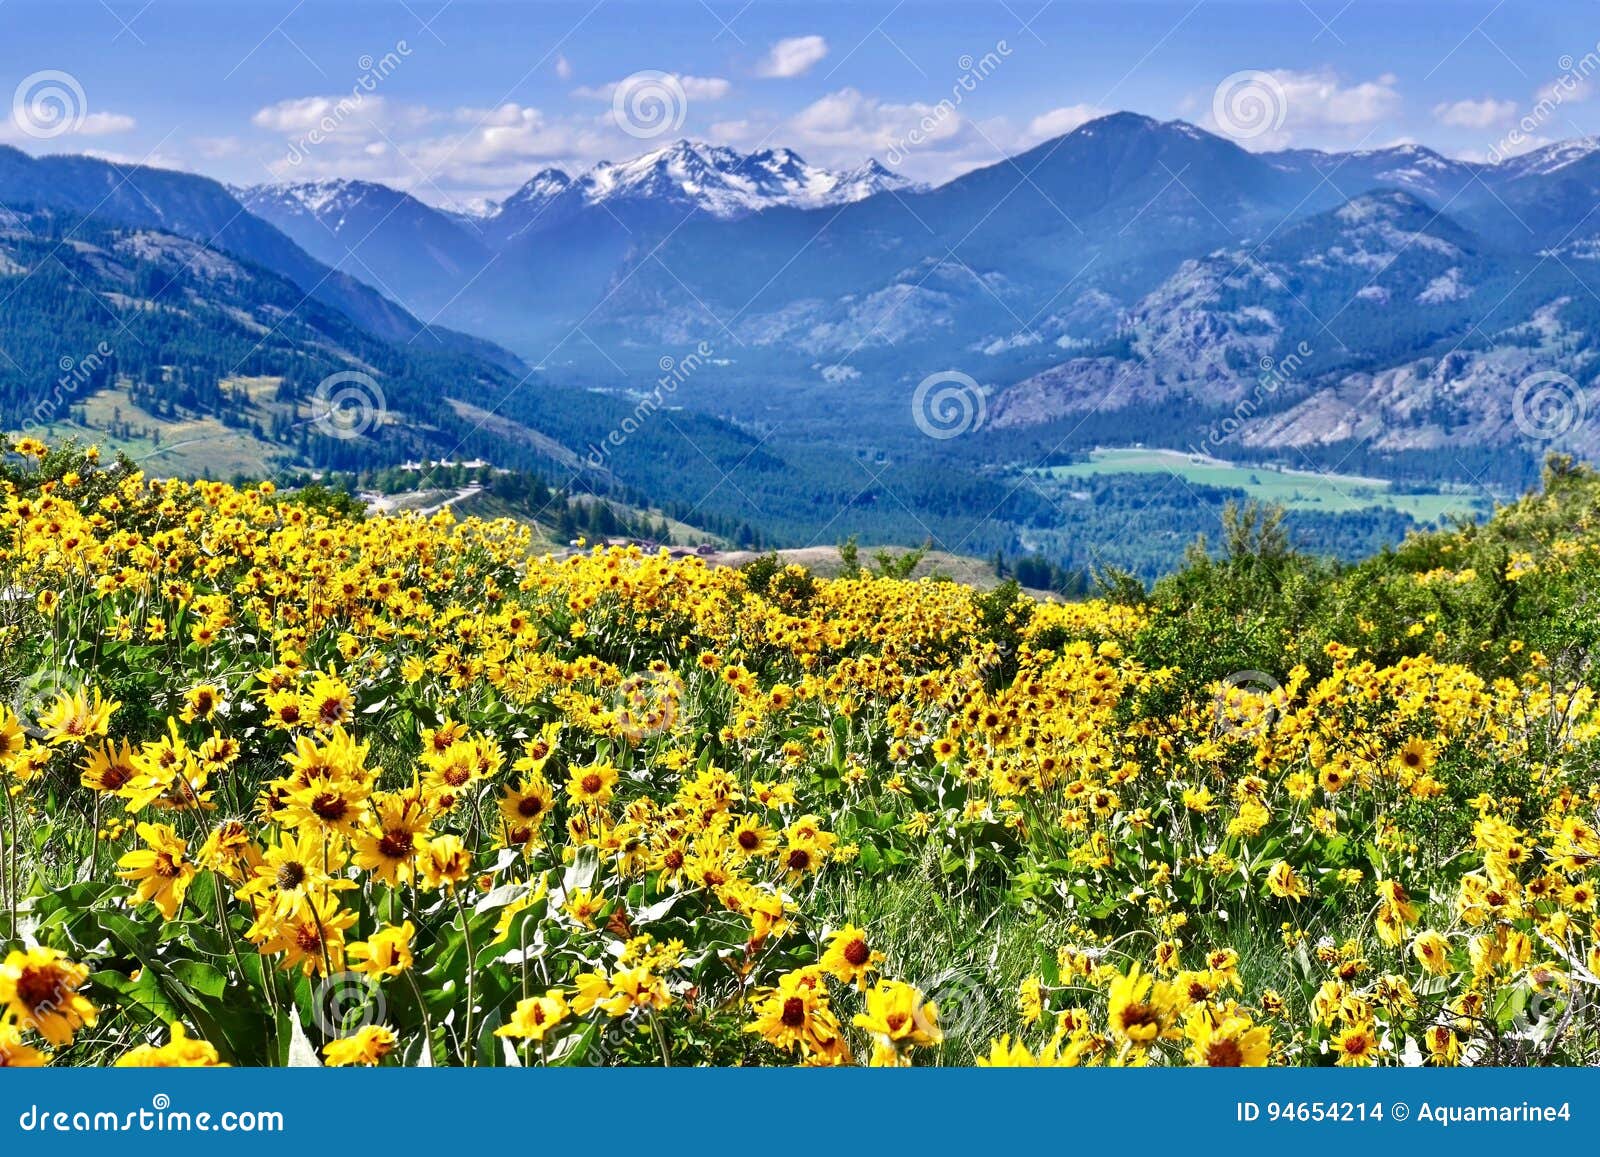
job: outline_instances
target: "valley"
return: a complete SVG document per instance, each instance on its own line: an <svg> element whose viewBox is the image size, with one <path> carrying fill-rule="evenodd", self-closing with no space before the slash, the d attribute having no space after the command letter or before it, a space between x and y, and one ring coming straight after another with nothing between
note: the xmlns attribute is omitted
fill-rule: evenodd
<svg viewBox="0 0 1600 1157"><path fill-rule="evenodd" d="M179 476L367 475L415 459L476 456L565 492L659 515L728 545L824 551L853 535L866 545L924 546L996 571L1025 560L1070 592L1107 566L1151 580L1175 566L1197 534L1214 533L1228 503L1283 504L1297 545L1350 560L1528 486L1547 453L1600 451L1589 405L1600 321L1600 226L1572 206L1600 193L1600 153L1572 141L1494 166L1450 160L1414 144L1348 153L1253 153L1193 125L1118 112L1012 158L929 189L875 164L828 170L780 147L748 153L682 139L578 173L541 169L515 194L474 213L443 211L403 191L359 179L231 188L192 174L0 149L1 408L8 422L102 443ZM933 432L916 399L927 380L955 380L961 429ZM328 382L359 391L353 430L329 426ZM105 363L65 381L60 367L104 345ZM1540 222L1531 237L1507 213Z"/></svg>

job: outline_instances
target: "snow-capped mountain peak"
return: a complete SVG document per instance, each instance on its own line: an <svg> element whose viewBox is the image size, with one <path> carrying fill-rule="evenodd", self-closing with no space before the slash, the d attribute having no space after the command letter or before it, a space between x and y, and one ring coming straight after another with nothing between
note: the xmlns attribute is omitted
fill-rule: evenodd
<svg viewBox="0 0 1600 1157"><path fill-rule="evenodd" d="M316 217L324 217L373 198L392 203L400 194L386 186L366 181L337 178L278 185L261 186L233 191L246 202L264 195L273 197L285 206Z"/></svg>
<svg viewBox="0 0 1600 1157"><path fill-rule="evenodd" d="M871 160L852 170L832 170L811 164L789 148L767 148L746 154L728 147L681 139L625 161L599 163L575 179L556 169L541 172L502 204L499 216L522 223L545 212L558 197L579 205L613 204L625 201L653 201L730 219L776 207L819 208L853 202L883 191L912 189L912 183Z"/></svg>
<svg viewBox="0 0 1600 1157"><path fill-rule="evenodd" d="M1577 163L1600 150L1600 138L1590 136L1559 142L1501 162L1506 172L1518 176L1546 176Z"/></svg>

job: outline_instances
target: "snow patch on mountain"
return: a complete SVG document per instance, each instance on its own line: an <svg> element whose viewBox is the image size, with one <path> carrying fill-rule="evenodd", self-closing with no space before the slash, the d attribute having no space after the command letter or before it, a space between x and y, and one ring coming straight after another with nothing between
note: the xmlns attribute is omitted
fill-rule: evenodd
<svg viewBox="0 0 1600 1157"><path fill-rule="evenodd" d="M554 169L543 171L501 204L500 215L539 207L558 197L575 198L585 205L600 205L623 200L660 200L677 203L722 218L739 217L776 207L822 208L855 202L882 192L913 190L914 184L871 159L851 170L832 170L811 164L788 148L763 149L747 155L731 148L681 140L624 162L602 162L576 178Z"/></svg>

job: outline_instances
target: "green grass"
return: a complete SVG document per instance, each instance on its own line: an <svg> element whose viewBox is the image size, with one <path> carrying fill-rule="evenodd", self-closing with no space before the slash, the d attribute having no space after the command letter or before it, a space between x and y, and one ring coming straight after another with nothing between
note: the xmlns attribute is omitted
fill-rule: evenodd
<svg viewBox="0 0 1600 1157"><path fill-rule="evenodd" d="M231 428L209 415L180 419L159 418L135 405L125 384L87 395L75 408L83 420L63 419L33 433L51 443L74 437L83 445L97 445L107 452L123 452L153 475L226 479L239 475L270 478L284 454L286 448L254 438L248 429ZM254 400L276 385L277 379L238 379ZM114 436L110 431L120 424L134 431L133 436ZM159 441L147 435L149 431L159 431Z"/></svg>
<svg viewBox="0 0 1600 1157"><path fill-rule="evenodd" d="M990 1042L1002 1034L1019 1035L1025 1030L1017 1000L1021 981L1040 972L1042 944L1055 948L1042 916L1027 912L1006 897L998 883L969 882L965 887L953 888L960 878L941 876L938 851L931 846L914 872L895 876L839 874L829 879L816 896L819 910L833 927L850 921L868 932L869 943L886 954L883 974L913 982L937 1005L945 1039L936 1062L943 1065L971 1065L975 1056L986 1053Z"/></svg>
<svg viewBox="0 0 1600 1157"><path fill-rule="evenodd" d="M1288 508L1337 514L1379 507L1405 512L1420 522L1431 523L1453 515L1478 513L1486 507L1482 500L1466 494L1397 494L1388 480L1354 475L1326 474L1264 466L1242 466L1176 451L1136 448L1092 450L1088 462L1042 469L1038 473L1060 481L1112 474L1176 474L1192 484L1244 490L1249 497Z"/></svg>

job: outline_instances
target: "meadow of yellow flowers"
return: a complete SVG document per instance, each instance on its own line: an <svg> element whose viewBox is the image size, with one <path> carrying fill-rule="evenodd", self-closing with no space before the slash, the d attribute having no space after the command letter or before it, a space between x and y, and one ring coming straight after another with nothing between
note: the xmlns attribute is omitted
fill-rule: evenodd
<svg viewBox="0 0 1600 1157"><path fill-rule="evenodd" d="M772 563L736 571L621 547L542 557L515 523L333 516L262 486L159 481L88 451L8 443L0 527L0 774L5 885L0 925L0 1065L576 1065L580 1064L1415 1065L1584 1063L1600 1058L1595 893L1600 854L1594 611L1600 478L1555 461L1544 489L1481 526L1423 535L1370 564L1344 569L1289 552L1269 525L1234 520L1231 541L1145 593L1122 582L1105 602L1037 603L1017 592L861 575L828 581Z"/></svg>

